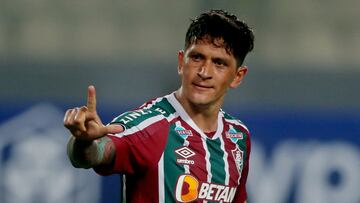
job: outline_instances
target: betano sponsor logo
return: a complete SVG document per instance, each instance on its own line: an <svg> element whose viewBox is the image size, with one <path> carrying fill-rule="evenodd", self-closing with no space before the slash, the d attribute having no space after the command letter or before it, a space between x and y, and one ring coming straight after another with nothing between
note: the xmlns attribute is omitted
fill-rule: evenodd
<svg viewBox="0 0 360 203"><path fill-rule="evenodd" d="M200 183L196 178L190 175L181 175L178 179L175 192L175 197L178 202L190 202L198 199L201 200L220 202L228 203L226 202L232 202L235 196L236 192L236 187L232 187L211 183L204 182Z"/></svg>

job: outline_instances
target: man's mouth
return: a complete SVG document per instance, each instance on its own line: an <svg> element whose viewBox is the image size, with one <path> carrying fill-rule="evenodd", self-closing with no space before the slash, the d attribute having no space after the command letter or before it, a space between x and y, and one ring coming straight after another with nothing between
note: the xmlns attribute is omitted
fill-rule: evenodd
<svg viewBox="0 0 360 203"><path fill-rule="evenodd" d="M214 87L210 85L208 85L198 83L192 83L194 86L200 89L210 89Z"/></svg>

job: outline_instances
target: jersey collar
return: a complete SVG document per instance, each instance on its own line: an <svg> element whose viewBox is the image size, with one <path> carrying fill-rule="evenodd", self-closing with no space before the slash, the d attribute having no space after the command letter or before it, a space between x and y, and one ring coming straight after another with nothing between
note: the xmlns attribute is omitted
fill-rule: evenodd
<svg viewBox="0 0 360 203"><path fill-rule="evenodd" d="M201 135L201 137L208 139L217 139L221 134L223 130L224 126L222 121L223 115L224 114L220 111L219 110L217 121L218 122L217 129L215 135L211 138L207 137L203 131L198 127L188 114L180 103L176 98L175 96L175 92L174 92L169 95L168 96L168 100L170 104L171 104L182 119L190 126Z"/></svg>

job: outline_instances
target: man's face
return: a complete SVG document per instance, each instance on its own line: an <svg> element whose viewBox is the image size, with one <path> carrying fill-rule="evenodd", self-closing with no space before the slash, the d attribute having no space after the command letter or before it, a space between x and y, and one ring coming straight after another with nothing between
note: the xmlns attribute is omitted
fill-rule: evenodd
<svg viewBox="0 0 360 203"><path fill-rule="evenodd" d="M215 104L221 106L226 92L230 88L235 88L240 84L243 77L246 73L247 69L246 67L237 67L236 58L230 53L228 53L223 45L222 39L218 39L212 43L207 40L197 40L197 42L191 45L184 51L180 51L178 55L178 72L182 79L182 95L183 99L191 104L196 105L206 106Z"/></svg>

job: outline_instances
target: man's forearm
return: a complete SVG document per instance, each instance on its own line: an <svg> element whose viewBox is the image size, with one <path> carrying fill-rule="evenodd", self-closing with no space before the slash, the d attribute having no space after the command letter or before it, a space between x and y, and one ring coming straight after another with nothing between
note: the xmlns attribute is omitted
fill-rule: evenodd
<svg viewBox="0 0 360 203"><path fill-rule="evenodd" d="M73 166L77 168L90 168L101 165L110 164L114 158L115 152L113 143L110 138L106 137L102 137L92 141L85 141L74 138L76 137L71 136L67 146L67 153L70 160Z"/></svg>

